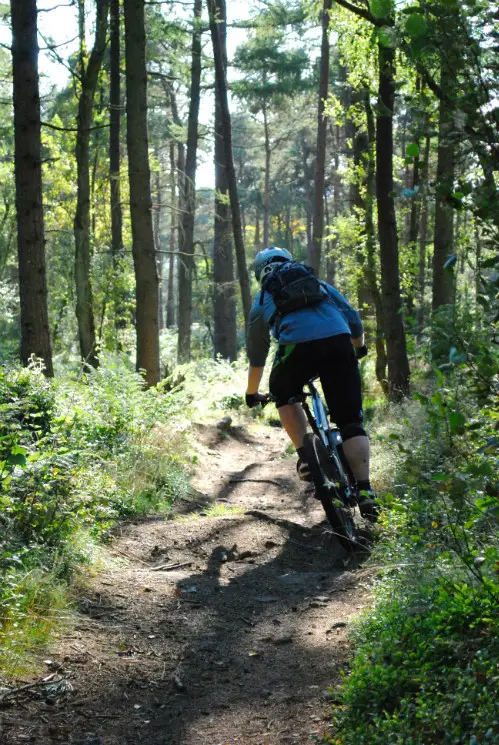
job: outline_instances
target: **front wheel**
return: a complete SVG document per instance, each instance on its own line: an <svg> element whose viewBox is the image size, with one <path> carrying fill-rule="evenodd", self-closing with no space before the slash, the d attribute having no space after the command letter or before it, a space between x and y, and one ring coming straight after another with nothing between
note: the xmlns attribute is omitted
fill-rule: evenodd
<svg viewBox="0 0 499 745"><path fill-rule="evenodd" d="M304 439L303 446L312 477L317 493L330 524L341 545L348 550L358 547L356 532L356 528L351 509L345 505L339 496L337 486L343 482L344 474L338 471L338 463L333 461L326 447L317 435L308 432Z"/></svg>

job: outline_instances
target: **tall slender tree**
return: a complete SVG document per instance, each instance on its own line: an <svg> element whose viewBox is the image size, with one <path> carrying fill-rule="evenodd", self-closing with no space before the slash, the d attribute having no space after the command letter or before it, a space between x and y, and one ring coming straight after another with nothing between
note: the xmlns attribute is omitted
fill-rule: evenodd
<svg viewBox="0 0 499 745"><path fill-rule="evenodd" d="M94 99L107 40L109 0L96 0L96 28L93 48L87 63L85 52L85 33L84 24L80 21L80 68L79 73L81 85L77 116L76 150L77 182L77 202L74 220L75 255L76 312L78 324L81 357L89 364L97 368L98 363L91 279L91 266L90 183L90 136L93 118ZM84 0L80 0L80 18L84 9Z"/></svg>
<svg viewBox="0 0 499 745"><path fill-rule="evenodd" d="M196 198L196 177L201 76L201 22L202 0L195 0L194 9L192 45L192 57L188 123L187 148L182 202L183 218L179 241L178 284L178 362L188 362L191 356L192 294L192 278L194 267L194 229Z"/></svg>
<svg viewBox="0 0 499 745"><path fill-rule="evenodd" d="M147 122L147 76L145 59L146 41L145 33L144 0L124 0L126 68L126 84L127 140L130 194L130 211L132 227L132 245L136 284L136 317L137 351L136 365L138 370L144 370L146 383L151 386L156 384L160 378L158 317L158 302L159 288L153 231Z"/></svg>
<svg viewBox="0 0 499 745"><path fill-rule="evenodd" d="M169 146L170 182L170 228L169 247L168 278L166 308L166 328L173 328L175 321L175 290L174 292L175 262L176 233L177 221L176 223L177 208L176 185L177 180L176 175L175 141L171 140Z"/></svg>
<svg viewBox="0 0 499 745"><path fill-rule="evenodd" d="M456 144L453 138L454 114L448 100L452 95L452 83L455 73L444 61L441 72L440 87L444 95L440 99L438 139L437 180L437 192L435 206L433 269L432 306L434 311L442 306L453 302L453 273L444 271L444 264L454 251L454 210L450 199L453 188L455 172L455 154Z"/></svg>
<svg viewBox="0 0 499 745"><path fill-rule="evenodd" d="M379 100L376 135L376 188L378 212L378 233L380 249L383 320L387 354L389 395L396 399L408 393L410 374L404 331L400 285L398 239L394 201L393 166L393 122L395 89L394 68L395 54L393 49L380 42L379 47Z"/></svg>
<svg viewBox="0 0 499 745"><path fill-rule="evenodd" d="M120 0L110 0L110 129L109 146L110 180L111 224L111 242L113 259L116 261L123 249L121 193L120 182L120 137L122 106L120 60Z"/></svg>
<svg viewBox="0 0 499 745"><path fill-rule="evenodd" d="M230 199L233 231L239 281L240 285L245 322L247 323L251 306L251 298L249 276L247 267L242 227L241 216L232 146L232 128L230 112L228 101L226 73L224 68L223 51L217 19L217 9L215 0L207 0L209 14L210 30L214 56L216 84L216 94L219 100L220 108L222 140L224 145L225 161Z"/></svg>
<svg viewBox="0 0 499 745"><path fill-rule="evenodd" d="M327 120L325 114L325 109L327 101L329 84L329 62L330 54L329 31L329 14L333 0L323 0L322 21L322 34L318 109L317 124L317 141L314 190L314 210L312 240L309 248L308 263L318 272L320 268L324 225L324 207L325 169L327 134Z"/></svg>
<svg viewBox="0 0 499 745"><path fill-rule="evenodd" d="M13 92L14 117L16 202L21 324L21 360L26 366L32 354L43 360L47 377L53 375L51 344L48 319L41 167L41 133L38 64L37 19L36 0L11 0Z"/></svg>
<svg viewBox="0 0 499 745"><path fill-rule="evenodd" d="M233 361L237 355L236 332L236 308L234 286L233 246L230 219L230 210L223 138L223 125L219 97L215 98L215 206L214 229L213 266L214 341L214 354ZM227 66L226 45L226 13L225 0L216 0L218 12L220 36L225 70Z"/></svg>

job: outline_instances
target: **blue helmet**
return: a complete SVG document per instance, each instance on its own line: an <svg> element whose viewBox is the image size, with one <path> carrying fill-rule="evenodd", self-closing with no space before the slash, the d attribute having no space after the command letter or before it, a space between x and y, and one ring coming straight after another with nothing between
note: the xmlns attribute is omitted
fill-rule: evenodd
<svg viewBox="0 0 499 745"><path fill-rule="evenodd" d="M275 264L288 261L292 261L292 255L287 249L276 247L269 247L260 251L255 257L254 266L255 275L257 280L261 281L266 274L273 269Z"/></svg>

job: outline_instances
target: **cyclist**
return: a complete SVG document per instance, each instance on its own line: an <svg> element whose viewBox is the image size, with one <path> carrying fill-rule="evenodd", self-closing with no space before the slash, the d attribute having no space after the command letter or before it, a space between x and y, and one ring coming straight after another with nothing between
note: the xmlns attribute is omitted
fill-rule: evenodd
<svg viewBox="0 0 499 745"><path fill-rule="evenodd" d="M300 403L287 403L301 393L305 383L313 377L319 376L331 417L338 427L344 443L343 449L357 483L359 508L363 516L372 520L376 519L378 512L369 477L369 441L363 425L361 382L355 350L364 347L363 327L359 314L334 287L322 281L321 290L325 299L276 317L276 305L271 293L262 289L257 295L250 312L246 343L249 365L246 403L250 408L266 400L259 388L270 345L270 328L279 345L273 364L269 382L269 388L279 413L281 422L297 451L297 472L301 480L310 482L311 476L302 445L307 428L307 421ZM254 264L256 279L261 283L270 272L283 271L283 265L294 260L288 249L270 247L258 252Z"/></svg>

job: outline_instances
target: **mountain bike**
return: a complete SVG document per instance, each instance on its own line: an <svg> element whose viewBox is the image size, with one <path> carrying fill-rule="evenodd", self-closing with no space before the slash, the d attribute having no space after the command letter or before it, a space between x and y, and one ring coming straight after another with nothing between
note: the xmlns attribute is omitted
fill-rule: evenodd
<svg viewBox="0 0 499 745"><path fill-rule="evenodd" d="M342 546L349 551L367 548L366 533L357 528L355 520L356 494L354 485L355 481L342 447L342 440L339 430L331 426L328 417L328 411L312 378L304 387L302 394L289 400L289 404L300 403L313 432L306 434L303 445L306 455L317 497L320 501L334 534Z"/></svg>

